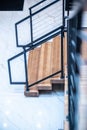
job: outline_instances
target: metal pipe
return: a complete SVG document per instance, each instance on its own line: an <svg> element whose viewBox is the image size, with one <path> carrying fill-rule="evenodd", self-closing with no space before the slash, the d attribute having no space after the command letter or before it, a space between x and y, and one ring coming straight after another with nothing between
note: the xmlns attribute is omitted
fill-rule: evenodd
<svg viewBox="0 0 87 130"><path fill-rule="evenodd" d="M52 77L53 76L57 75L57 74L61 73L61 70L48 76L38 81L37 81L32 84L28 85L28 87L32 87L32 86L41 82L47 79Z"/></svg>
<svg viewBox="0 0 87 130"><path fill-rule="evenodd" d="M10 61L8 59L8 70L9 74L10 84L12 83L11 71L10 65Z"/></svg>
<svg viewBox="0 0 87 130"><path fill-rule="evenodd" d="M30 9L30 27L31 39L31 46L33 43L33 32L32 19L32 12L30 7L29 11Z"/></svg>
<svg viewBox="0 0 87 130"><path fill-rule="evenodd" d="M17 29L17 25L15 23L15 31L16 41L16 45L18 48L18 34Z"/></svg>
<svg viewBox="0 0 87 130"><path fill-rule="evenodd" d="M32 9L37 6L46 1L47 0L43 0L41 1L29 8L30 9Z"/></svg>
<svg viewBox="0 0 87 130"><path fill-rule="evenodd" d="M26 91L29 91L28 83L29 85L28 80L28 75L27 71L28 73L27 68L27 61L25 48L23 48L24 52L24 59L25 71L26 83Z"/></svg>
<svg viewBox="0 0 87 130"><path fill-rule="evenodd" d="M33 16L47 8L53 5L54 4L55 4L61 0L57 0L53 2L44 7L33 13L32 12L32 16Z"/></svg>
<svg viewBox="0 0 87 130"><path fill-rule="evenodd" d="M61 70L62 70L61 74L61 78L64 78L64 71L63 64L64 66L63 59L63 34L64 36L63 32L64 34L63 29L61 29Z"/></svg>
<svg viewBox="0 0 87 130"><path fill-rule="evenodd" d="M60 27L35 40L33 40L33 44L36 43L37 45L38 43L44 42L50 39L50 38L55 36L61 33L61 30L60 30L63 26ZM31 43L28 43L27 45L18 45L18 47L31 47ZM52 33L54 33L53 35ZM37 41L38 43L36 43ZM46 37L48 37L46 38ZM56 33L55 32L56 32ZM51 35L51 36L50 36ZM43 39L43 40L42 39ZM42 41L41 40L42 40ZM34 45L33 46L34 46Z"/></svg>
<svg viewBox="0 0 87 130"><path fill-rule="evenodd" d="M63 16L62 14L63 18L63 26L65 26L65 12L64 14L65 11L65 7L64 9L65 5L64 7L65 3L64 0L63 1Z"/></svg>
<svg viewBox="0 0 87 130"><path fill-rule="evenodd" d="M63 26L61 26L48 33L43 36L42 36L39 38L33 41L33 43L37 42L42 39L52 34L53 32L54 34L57 30L58 32L56 32L60 34L61 30L62 27L63 29ZM27 46L30 44L26 45ZM60 31L58 31L58 30L59 30Z"/></svg>

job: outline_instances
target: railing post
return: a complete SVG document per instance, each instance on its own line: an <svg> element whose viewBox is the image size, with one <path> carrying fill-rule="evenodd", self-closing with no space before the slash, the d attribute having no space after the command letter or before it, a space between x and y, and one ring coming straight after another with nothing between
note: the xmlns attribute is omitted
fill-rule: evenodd
<svg viewBox="0 0 87 130"><path fill-rule="evenodd" d="M8 70L9 74L10 84L12 84L12 80L11 73L10 62L8 59Z"/></svg>
<svg viewBox="0 0 87 130"><path fill-rule="evenodd" d="M65 9L65 4L64 0L63 1L63 16L62 14L63 20L63 26L65 26L65 11L64 7Z"/></svg>
<svg viewBox="0 0 87 130"><path fill-rule="evenodd" d="M26 91L30 91L29 90L28 84L29 86L28 79L28 75L27 71L28 73L27 68L27 60L25 48L23 46L24 54L24 59L25 71L26 83Z"/></svg>
<svg viewBox="0 0 87 130"><path fill-rule="evenodd" d="M31 38L31 46L33 43L33 32L32 19L32 12L31 8L29 8L30 14L30 26Z"/></svg>
<svg viewBox="0 0 87 130"><path fill-rule="evenodd" d="M63 28L61 30L61 78L64 78L64 68L63 55L63 39L64 35Z"/></svg>

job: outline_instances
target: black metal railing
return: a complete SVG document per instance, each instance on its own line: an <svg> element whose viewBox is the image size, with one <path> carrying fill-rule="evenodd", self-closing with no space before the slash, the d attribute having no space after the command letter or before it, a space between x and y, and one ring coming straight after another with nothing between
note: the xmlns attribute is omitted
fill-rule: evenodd
<svg viewBox="0 0 87 130"><path fill-rule="evenodd" d="M38 3L30 8L29 9L30 15L16 23L15 25L16 39L16 43L17 47L22 47L23 49L23 51L18 54L14 56L9 59L8 60L8 65L9 75L10 83L13 84L26 84L26 91L28 91L30 87L47 79L57 74L61 73L61 78L63 78L63 45L64 27L65 23L63 22L65 21L64 16L64 0L55 0L54 2L50 2L46 0L45 0ZM61 35L61 66L61 70L42 79L32 84L29 84L28 79L27 61L27 58L26 53L37 47L42 44L54 37L58 35ZM15 82L12 80L11 67L11 62L20 56L24 56L24 61L25 73L26 81L25 82L19 81L20 82ZM51 29L46 30L47 28L46 21L45 23L41 23L43 25L43 28L40 28L41 30L37 30L36 32L37 26L36 28L37 24L34 22L37 22L39 16L37 15L40 15L40 19L39 19L38 27L42 27L40 24L42 15L43 13L44 15L47 10L51 11L51 8L53 12L53 17L55 16L57 24L53 26L53 23ZM40 31L45 28L44 33L43 32L41 33ZM40 6L39 9L35 9L38 6ZM43 6L40 4L44 3L44 5ZM59 14L58 9L59 7L59 9L60 13ZM37 34L38 32L38 36L34 36ZM24 38L23 40L22 38L22 34ZM50 12L50 14L51 16L52 12ZM58 11L58 15L59 16L55 15L57 14ZM47 17L44 17L44 21L45 19ZM55 9L56 5L58 8L56 8ZM56 17L57 17L59 18L57 19ZM24 36L25 34L25 38ZM34 10L34 13L33 11ZM59 19L59 22L58 20ZM26 27L28 28L25 28Z"/></svg>
<svg viewBox="0 0 87 130"><path fill-rule="evenodd" d="M21 20L15 24L16 35L16 39L17 47L22 47L26 46L25 47L30 45L32 44L36 44L39 40L40 42L43 41L45 39L50 37L50 35L57 33L58 29L62 27L64 24L64 13L63 0L55 0L54 2L50 2L50 3L45 5L43 8L41 5L39 11L38 9L33 12L33 9L38 6L36 6L30 7L29 10L30 15L27 17ZM46 1L42 2L45 3L45 2ZM25 39L23 39L24 36ZM22 36L23 34L23 37Z"/></svg>
<svg viewBox="0 0 87 130"><path fill-rule="evenodd" d="M82 19L81 14L83 12L78 12L74 17L68 20L68 84L69 94L68 92L69 96L69 104L68 109L69 107L69 113L68 117L69 121L69 129L72 130L77 130L78 128L77 129L78 125L78 103L79 97L78 93L79 89L79 80L80 74L79 76L80 71L81 59L81 48L82 40L78 37L79 31L81 28L81 17Z"/></svg>

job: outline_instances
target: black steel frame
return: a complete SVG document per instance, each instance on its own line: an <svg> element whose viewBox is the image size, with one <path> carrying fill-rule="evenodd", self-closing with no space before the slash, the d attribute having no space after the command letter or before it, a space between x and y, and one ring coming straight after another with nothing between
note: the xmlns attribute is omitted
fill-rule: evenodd
<svg viewBox="0 0 87 130"><path fill-rule="evenodd" d="M72 130L77 130L78 128L77 118L78 116L78 101L79 97L78 99L79 82L79 70L81 63L80 64L81 60L80 56L81 54L81 48L82 40L78 37L78 33L81 28L81 21L82 15L81 17L82 13L82 10L80 10L74 17L68 20L68 47L67 45L68 49L68 87L69 93L68 91L69 96L68 96L69 98L68 99L69 103L68 108L69 113L68 117L69 123L69 129Z"/></svg>
<svg viewBox="0 0 87 130"><path fill-rule="evenodd" d="M29 13L30 15L21 20L15 24L16 39L16 43L17 47L28 47L37 42L39 41L43 42L41 40L44 38L48 37L46 36L50 37L50 33L51 34L57 31L61 28L63 28L65 24L64 13L64 0L61 1L63 1L63 5L62 10L63 8L62 21L62 25L58 27L50 32L42 36L35 40L33 40L33 32L32 21L32 17L40 12L53 5L60 1L61 0L56 0L53 2L49 4L44 7L33 13L32 14L32 9L42 3L46 1L47 0L40 2L33 6L29 8ZM18 36L17 27L18 25L28 19L29 19L30 19L30 26L31 38L31 42L24 46L25 45L19 45L18 40Z"/></svg>
<svg viewBox="0 0 87 130"><path fill-rule="evenodd" d="M56 29L48 33L34 41L33 38L33 33L32 20L32 16L40 12L59 1L60 0L57 0L46 6L37 11L38 12L32 13L32 9L37 6L43 2L47 1L45 0L43 1L42 1L38 3L30 8L29 9L30 15L16 23L15 26L16 42L17 47L22 47L23 49L23 51L18 54L14 56L9 59L8 60L8 68L9 74L10 84L22 84L26 85L26 91L29 91L29 87L30 87L43 81L47 79L52 77L53 76L58 74L61 73L61 78L65 77L64 76L63 67L63 44L64 28L65 23L64 12L64 0L63 1L63 15L62 13L63 22L61 26L56 28ZM61 70L50 75L40 80L35 82L35 83L29 85L28 81L28 77L27 64L26 52L30 51L40 45L44 43L48 40L60 34L61 34ZM22 55L24 55L24 61L25 71L26 81L24 82L16 82L12 81L11 68L11 64L10 66L11 61ZM17 25L28 19L29 18L30 18L30 22L31 36L31 43L28 43L28 44L24 46L25 45L19 45L18 42L18 36L17 29Z"/></svg>

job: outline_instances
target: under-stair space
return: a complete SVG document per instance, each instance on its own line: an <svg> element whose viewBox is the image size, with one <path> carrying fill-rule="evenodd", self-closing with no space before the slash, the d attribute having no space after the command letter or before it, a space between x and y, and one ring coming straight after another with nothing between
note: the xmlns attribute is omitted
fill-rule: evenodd
<svg viewBox="0 0 87 130"><path fill-rule="evenodd" d="M52 39L53 40L48 41L40 46L30 51L28 55L28 81L29 85L30 85L56 72L61 70L61 36L59 35ZM63 78L61 78L61 73L58 74L41 82L30 87L28 92L25 89L24 94L26 96L33 96L37 97L41 91L50 91L50 92L55 88L53 87L57 87L59 89L63 88L62 89L64 92L64 87L65 79ZM64 52L64 66L67 65L67 57L66 52L67 54L66 43L67 43L66 40L66 33L64 39L64 44L63 48Z"/></svg>

